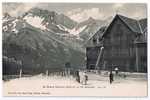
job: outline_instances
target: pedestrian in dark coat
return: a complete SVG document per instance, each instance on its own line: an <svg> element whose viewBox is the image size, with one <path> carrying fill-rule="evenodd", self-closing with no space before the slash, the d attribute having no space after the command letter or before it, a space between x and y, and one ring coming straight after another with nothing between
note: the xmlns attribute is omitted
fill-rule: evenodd
<svg viewBox="0 0 150 100"><path fill-rule="evenodd" d="M113 78L113 74L111 70L109 76L110 84L114 81Z"/></svg>
<svg viewBox="0 0 150 100"><path fill-rule="evenodd" d="M80 78L79 71L76 71L76 79L79 84L80 82Z"/></svg>

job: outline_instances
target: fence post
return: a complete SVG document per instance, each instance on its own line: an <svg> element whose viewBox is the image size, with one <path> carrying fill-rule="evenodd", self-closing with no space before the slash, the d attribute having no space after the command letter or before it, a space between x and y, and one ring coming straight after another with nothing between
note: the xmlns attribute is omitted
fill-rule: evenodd
<svg viewBox="0 0 150 100"><path fill-rule="evenodd" d="M20 69L19 78L23 77L22 76L22 69Z"/></svg>
<svg viewBox="0 0 150 100"><path fill-rule="evenodd" d="M48 70L46 70L46 76L48 76Z"/></svg>

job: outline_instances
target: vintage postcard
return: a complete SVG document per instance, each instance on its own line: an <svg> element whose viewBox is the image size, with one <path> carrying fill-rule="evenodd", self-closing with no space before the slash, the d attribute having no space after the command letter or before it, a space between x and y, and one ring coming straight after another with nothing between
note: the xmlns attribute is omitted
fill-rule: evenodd
<svg viewBox="0 0 150 100"><path fill-rule="evenodd" d="M147 3L74 3L70 3L30 2L2 2L2 70L3 96L92 96L115 97L146 97L148 93L147 62L147 36L148 32L147 23Z"/></svg>

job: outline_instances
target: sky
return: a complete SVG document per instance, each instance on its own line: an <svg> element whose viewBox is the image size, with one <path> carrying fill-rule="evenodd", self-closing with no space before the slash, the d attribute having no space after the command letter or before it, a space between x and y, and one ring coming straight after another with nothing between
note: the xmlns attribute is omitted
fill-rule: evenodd
<svg viewBox="0 0 150 100"><path fill-rule="evenodd" d="M147 5L143 3L14 3L8 2L10 3L4 3L2 4L3 12L7 12L12 16L19 16L31 9L31 8L36 7L49 10L50 11L55 11L58 13L62 13L74 20L78 22L81 22L88 19L90 17L94 18L95 19L104 20L110 17L115 15L116 14L120 14L128 17L137 19L146 18L147 16Z"/></svg>

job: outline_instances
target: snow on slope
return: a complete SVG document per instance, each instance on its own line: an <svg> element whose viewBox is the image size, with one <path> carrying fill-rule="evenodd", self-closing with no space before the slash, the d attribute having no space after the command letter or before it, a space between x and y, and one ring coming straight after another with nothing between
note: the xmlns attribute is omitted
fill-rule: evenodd
<svg viewBox="0 0 150 100"><path fill-rule="evenodd" d="M45 19L38 16L34 16L34 18L32 15L28 15L23 18L27 21L26 22L33 26L37 28L39 28L43 30L47 30L46 29L48 30L46 26L44 25L42 25L42 21ZM86 28L86 25L81 27L77 29L77 28L70 29L60 24L57 24L59 25L55 25L61 30L66 31L73 35L77 35Z"/></svg>
<svg viewBox="0 0 150 100"><path fill-rule="evenodd" d="M60 29L66 31L69 29L67 28L66 27L61 25L60 23L59 25L55 25Z"/></svg>
<svg viewBox="0 0 150 100"><path fill-rule="evenodd" d="M19 20L17 19L12 22L13 23L12 32L16 33L17 35L18 31L16 27L17 23Z"/></svg>
<svg viewBox="0 0 150 100"><path fill-rule="evenodd" d="M18 26L18 23L20 23L20 19L19 21L16 17L16 19L14 19L10 21L9 22L9 18L7 22L4 18L3 24L4 23L2 28L4 32L10 31L16 34L17 35L19 31L19 28L23 26L19 24ZM19 25L20 25L20 26L19 27Z"/></svg>
<svg viewBox="0 0 150 100"><path fill-rule="evenodd" d="M2 18L3 22L4 23L8 21L13 19L8 13L4 13Z"/></svg>
<svg viewBox="0 0 150 100"><path fill-rule="evenodd" d="M60 24L56 26L58 27L58 28L62 30L67 31L71 34L73 35L77 35L78 36L80 32L82 32L87 26L86 25L81 27L77 29L76 27L72 29L69 29L64 26Z"/></svg>
<svg viewBox="0 0 150 100"><path fill-rule="evenodd" d="M71 35L72 34L75 35L79 35L79 33L83 31L87 26L85 26L87 25L83 26L77 29L75 28L69 31Z"/></svg>
<svg viewBox="0 0 150 100"><path fill-rule="evenodd" d="M47 29L46 28L46 26L42 25L42 21L45 19L38 16L34 16L34 17L30 15L28 15L23 18L27 21L26 22L33 26L37 28L39 28L43 30Z"/></svg>

